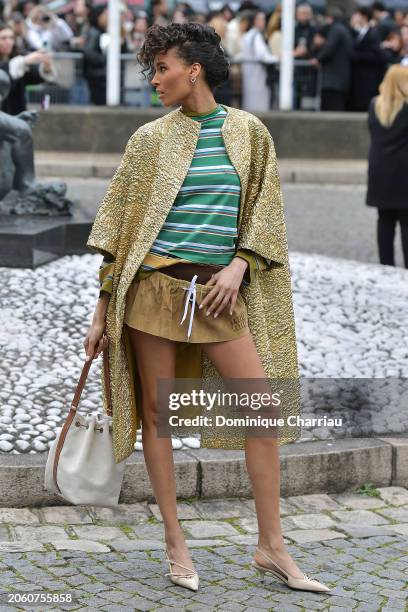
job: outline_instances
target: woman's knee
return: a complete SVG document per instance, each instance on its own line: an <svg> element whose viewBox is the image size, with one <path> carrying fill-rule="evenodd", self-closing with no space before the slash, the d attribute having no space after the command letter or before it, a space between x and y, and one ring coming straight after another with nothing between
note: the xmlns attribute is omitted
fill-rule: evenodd
<svg viewBox="0 0 408 612"><path fill-rule="evenodd" d="M142 400L142 422L143 428L148 429L156 429L158 425L159 419L158 406L156 397L152 394L144 394Z"/></svg>

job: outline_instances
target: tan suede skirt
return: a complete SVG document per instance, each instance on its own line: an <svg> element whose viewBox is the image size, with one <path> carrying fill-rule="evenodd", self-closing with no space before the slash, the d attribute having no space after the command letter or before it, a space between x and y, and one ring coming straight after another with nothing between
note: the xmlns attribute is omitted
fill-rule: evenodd
<svg viewBox="0 0 408 612"><path fill-rule="evenodd" d="M197 279L207 283L207 277L202 272L202 265L188 265L188 276L191 280L171 276L171 270L165 269L167 273L156 271L144 279L134 279L127 292L124 322L130 327L148 333L175 341L198 343L220 342L235 339L249 333L247 308L244 299L239 291L234 312L230 316L228 304L216 318L212 314L205 316L206 308L199 310L199 305L212 288L201 283L197 283Z"/></svg>

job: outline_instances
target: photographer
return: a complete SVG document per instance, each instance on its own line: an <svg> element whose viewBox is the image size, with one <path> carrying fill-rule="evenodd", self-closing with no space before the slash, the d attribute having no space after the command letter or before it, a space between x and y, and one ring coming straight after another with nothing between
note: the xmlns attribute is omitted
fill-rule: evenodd
<svg viewBox="0 0 408 612"><path fill-rule="evenodd" d="M55 81L56 74L51 55L43 50L35 51L26 55L21 55L17 54L15 46L15 36L13 31L8 24L0 22L0 69L5 71L9 76L11 80L11 89L7 98L2 102L1 109L2 111L12 115L16 115L26 110L25 86L31 84L37 84L46 81L51 82Z"/></svg>
<svg viewBox="0 0 408 612"><path fill-rule="evenodd" d="M74 37L74 33L66 22L41 6L36 6L31 11L27 19L27 39L31 48L37 50L37 49L46 48L56 51L69 49L69 41Z"/></svg>

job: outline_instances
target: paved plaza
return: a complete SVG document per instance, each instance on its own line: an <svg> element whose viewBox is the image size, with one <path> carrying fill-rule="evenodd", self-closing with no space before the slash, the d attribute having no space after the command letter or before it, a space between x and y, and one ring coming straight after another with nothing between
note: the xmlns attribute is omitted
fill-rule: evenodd
<svg viewBox="0 0 408 612"><path fill-rule="evenodd" d="M408 315L406 310L408 270L302 253L294 252L290 256L300 373L302 377L315 380L314 391L320 398L333 397L327 383L317 389L318 379L344 379L344 389L337 392L340 399L329 416L344 416L343 428L305 427L303 433L310 438L325 439L329 437L366 436L374 434L400 434L408 431L408 412L400 409L408 399L408 347L402 336L408 325ZM88 254L64 257L34 270L0 268L0 312L2 363L0 374L0 452L35 453L46 452L55 436L56 428L61 427L66 417L68 398L72 398L84 361L83 341L90 323L97 298L98 286L97 274L102 256ZM100 376L101 358L92 367L79 407L84 413L100 409ZM304 417L313 416L318 408L316 400L305 397L303 407ZM175 448L191 448L197 441L174 440ZM357 379L373 379L370 391L361 390ZM138 437L136 450L141 450L141 443ZM323 413L328 402L321 401ZM363 406L361 397L367 400Z"/></svg>
<svg viewBox="0 0 408 612"><path fill-rule="evenodd" d="M303 495L281 499L282 526L288 549L302 571L333 589L327 595L292 590L276 579L267 576L264 585L249 565L257 542L257 524L251 499L191 500L179 503L180 516L200 579L200 590L196 594L171 584L164 574L169 570L164 560L162 523L156 505L147 503L121 504L117 509L65 506L0 509L0 612L11 610L96 610L119 612L132 610L243 611L261 610L311 612L315 610L373 612L408 611L408 490L401 487L381 487L364 496L356 493ZM365 208L363 185L343 186L285 184L284 192L302 376L356 379L361 377L407 379L408 353L402 332L406 327L406 269L373 265L378 261L375 239L375 211ZM66 414L66 397L71 398L83 363L83 340L97 296L97 270L101 257L90 254L63 258L33 271L0 269L3 290L0 317L3 332L0 347L4 350L3 369L0 373L0 451L4 454L45 454ZM368 416L356 409L347 435L406 433L408 413L399 409L407 404L398 400L398 406L379 402ZM85 413L100 406L99 362L92 370L79 408ZM84 211L104 193L107 181L95 180L88 184L89 192L77 181L84 198ZM333 433L322 429L303 432L306 437L327 440ZM38 594L56 603L22 603L29 595ZM73 602L62 603L60 594L72 595ZM397 242L397 263L401 265L401 248ZM176 449L182 447L181 440L175 439ZM24 481L21 471L15 480Z"/></svg>
<svg viewBox="0 0 408 612"><path fill-rule="evenodd" d="M407 610L408 510L408 490L402 487L371 489L377 496L352 492L332 495L318 494L290 497L281 500L281 521L287 547L302 571L328 585L333 590L326 594L295 591L270 576L263 584L250 566L257 530L253 501L236 499L188 501L179 503L180 516L201 582L197 594L173 585L163 575L168 570L164 561L162 525L156 504L145 503L122 505L117 509L65 506L21 509L1 508L0 576L1 610L99 610L109 612L128 612L132 610L242 611L269 610L283 612L325 610L332 612L393 612ZM11 593L70 593L73 603L13 605L7 603Z"/></svg>

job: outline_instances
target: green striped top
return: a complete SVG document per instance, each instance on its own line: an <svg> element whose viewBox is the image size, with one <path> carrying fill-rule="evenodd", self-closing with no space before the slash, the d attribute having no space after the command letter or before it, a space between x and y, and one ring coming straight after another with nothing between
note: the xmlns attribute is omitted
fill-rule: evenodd
<svg viewBox="0 0 408 612"><path fill-rule="evenodd" d="M200 124L200 131L192 162L177 196L159 233L151 246L150 253L181 258L198 263L208 263L218 265L228 265L236 254L238 233L238 219L241 191L240 179L228 156L221 131L227 112L219 103L212 111L205 113L184 113ZM142 265L142 270L150 267Z"/></svg>

